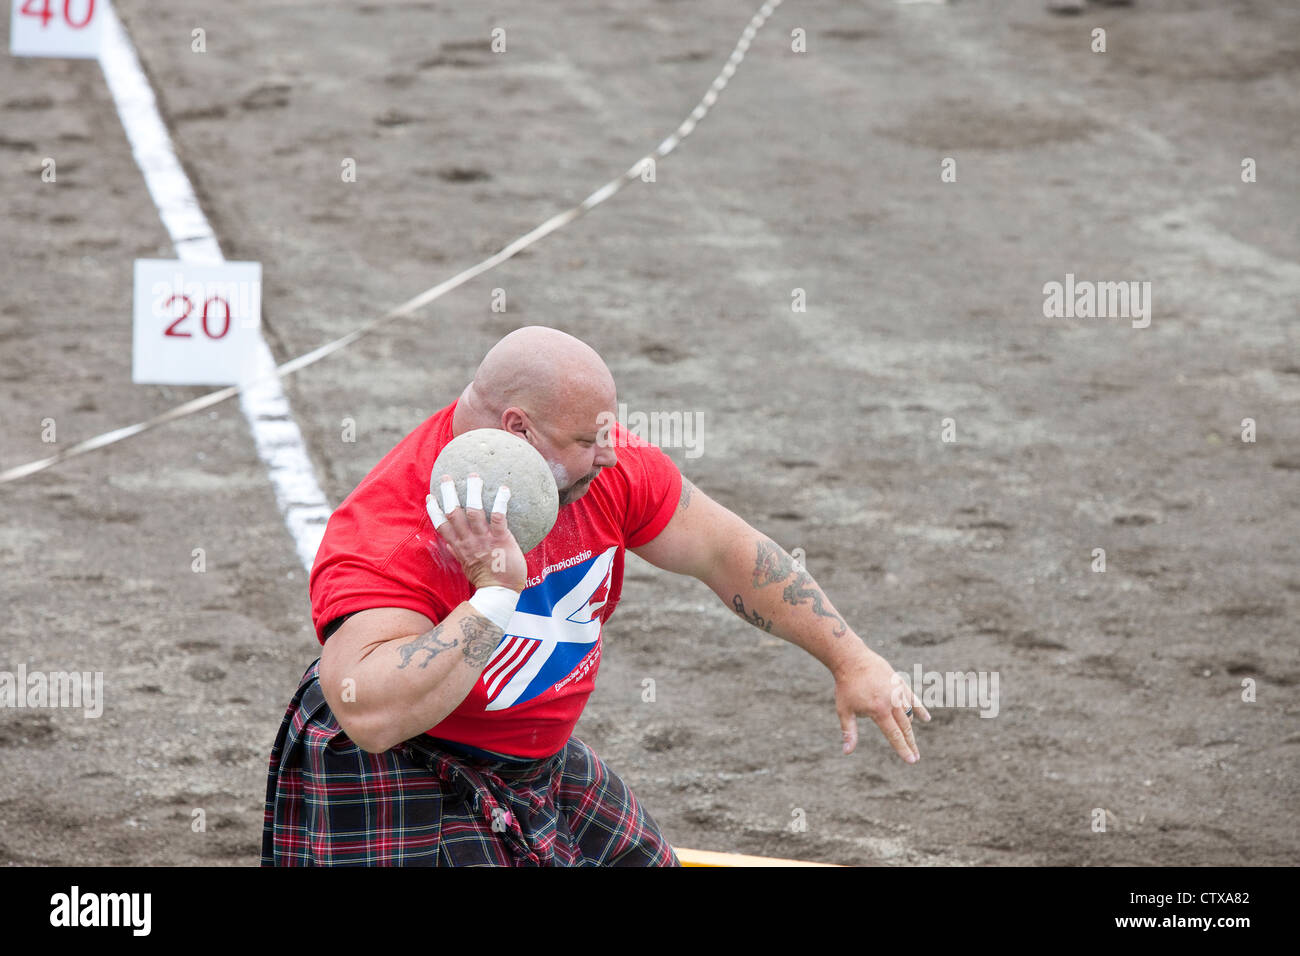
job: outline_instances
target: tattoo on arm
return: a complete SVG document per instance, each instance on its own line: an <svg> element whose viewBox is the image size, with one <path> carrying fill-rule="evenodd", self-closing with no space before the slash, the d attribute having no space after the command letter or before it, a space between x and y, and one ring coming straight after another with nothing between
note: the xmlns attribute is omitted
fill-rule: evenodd
<svg viewBox="0 0 1300 956"><path fill-rule="evenodd" d="M678 513L685 512L689 506L692 495L695 488L690 481L683 477L682 482L682 487L677 508Z"/></svg>
<svg viewBox="0 0 1300 956"><path fill-rule="evenodd" d="M499 644L505 633L502 629L476 616L468 616L461 621L461 629L466 641L463 647L464 660L472 666L479 667L486 664Z"/></svg>
<svg viewBox="0 0 1300 956"><path fill-rule="evenodd" d="M753 583L756 588L786 580L793 571L792 558L773 542L765 539L759 541L753 577Z"/></svg>
<svg viewBox="0 0 1300 956"><path fill-rule="evenodd" d="M839 614L828 608L825 595L808 572L801 567L796 568L791 556L769 539L761 539L757 545L753 581L755 588L777 583L788 582L783 592L783 600L790 605L796 606L811 600L814 614L835 621L834 637L843 637L848 631L847 625ZM745 613L737 607L737 613Z"/></svg>
<svg viewBox="0 0 1300 956"><path fill-rule="evenodd" d="M404 669L421 652L427 655L418 665L423 669L442 651L461 646L464 658L471 666L482 666L489 660L504 634L503 630L476 616L469 616L462 619L460 628L464 643L456 636L447 641L443 635L444 622L415 638L409 643L398 648L401 659L398 669Z"/></svg>
<svg viewBox="0 0 1300 956"><path fill-rule="evenodd" d="M733 599L733 609L735 613L753 625L762 629L767 632L771 633L772 621L764 618L756 611L746 611L741 595L736 594Z"/></svg>
<svg viewBox="0 0 1300 956"><path fill-rule="evenodd" d="M428 655L419 665L423 670L431 660L443 651L458 646L460 639L454 638L449 641L442 640L443 623L440 624L413 639L410 643L401 646L397 649L403 661L398 665L399 670L406 668L416 654L422 652Z"/></svg>
<svg viewBox="0 0 1300 956"><path fill-rule="evenodd" d="M847 625L839 614L827 608L824 603L824 594L806 571L800 571L796 579L785 588L782 599L795 607L804 601L811 599L814 613L832 620L838 624L833 632L835 637L843 637L847 632Z"/></svg>

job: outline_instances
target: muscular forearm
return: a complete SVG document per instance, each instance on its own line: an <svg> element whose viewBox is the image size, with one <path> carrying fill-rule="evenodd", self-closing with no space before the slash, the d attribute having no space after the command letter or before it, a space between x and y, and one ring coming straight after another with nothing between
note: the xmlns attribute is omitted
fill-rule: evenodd
<svg viewBox="0 0 1300 956"><path fill-rule="evenodd" d="M380 641L366 647L353 659L332 659L328 653L321 656L321 684L327 700L340 724L356 744L368 751L381 752L438 724L465 699L503 636L503 630L465 601L453 610L442 622L421 634Z"/></svg>
<svg viewBox="0 0 1300 956"><path fill-rule="evenodd" d="M737 536L724 552L709 585L732 611L753 625L804 648L833 672L860 658L865 646L859 637L852 631L807 570L797 566L791 556L768 538L750 528L747 534Z"/></svg>
<svg viewBox="0 0 1300 956"><path fill-rule="evenodd" d="M846 623L807 571L797 566L789 554L738 516L684 482L676 512L657 538L634 551L658 567L695 577L707 584L732 611L754 625L802 647L827 666L835 678L835 698L845 754L851 753L857 744L857 717L868 715L876 724L899 755L910 762L920 759L911 730L913 712L928 720L925 708L882 656L867 646Z"/></svg>

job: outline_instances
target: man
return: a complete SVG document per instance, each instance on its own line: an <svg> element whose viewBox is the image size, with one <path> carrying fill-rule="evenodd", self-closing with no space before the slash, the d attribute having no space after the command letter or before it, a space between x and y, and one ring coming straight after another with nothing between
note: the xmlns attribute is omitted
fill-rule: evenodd
<svg viewBox="0 0 1300 956"><path fill-rule="evenodd" d="M286 714L271 756L263 845L263 865L404 864L441 865L677 865L677 858L654 822L619 778L571 732L593 687L601 651L601 628L619 602L626 549L661 568L698 577L741 617L808 650L832 670L845 754L856 748L858 715L870 716L904 760L920 759L911 727L913 712L930 717L889 665L854 634L810 576L780 547L691 485L661 450L630 435L613 421L617 395L611 374L594 349L559 330L529 326L510 333L490 350L460 397L412 432L377 465L331 517L310 577L313 615L323 653L307 672ZM502 428L530 442L550 464L560 491L560 515L548 536L525 558L507 528L501 495L489 515L481 499L481 479L468 475L466 502L456 501L452 476L439 476L447 501L427 494L433 462L450 438L476 428Z"/></svg>

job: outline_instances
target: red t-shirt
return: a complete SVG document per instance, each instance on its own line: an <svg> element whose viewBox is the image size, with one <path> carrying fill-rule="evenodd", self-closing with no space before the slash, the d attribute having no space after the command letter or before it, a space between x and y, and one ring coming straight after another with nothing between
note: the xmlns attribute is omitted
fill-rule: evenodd
<svg viewBox="0 0 1300 956"><path fill-rule="evenodd" d="M658 448L630 434L617 422L612 429L619 462L602 470L580 500L560 508L556 523L545 539L526 556L528 578L505 636L471 691L455 711L428 732L433 736L507 754L535 758L553 755L565 746L592 690L601 657L601 628L620 598L625 548L642 546L655 538L671 519L681 491L681 475L674 463ZM434 462L451 437L454 402L421 424L384 457L331 516L309 577L313 617L319 640L330 621L357 610L398 606L417 611L437 623L474 592L459 563L439 550L425 504Z"/></svg>

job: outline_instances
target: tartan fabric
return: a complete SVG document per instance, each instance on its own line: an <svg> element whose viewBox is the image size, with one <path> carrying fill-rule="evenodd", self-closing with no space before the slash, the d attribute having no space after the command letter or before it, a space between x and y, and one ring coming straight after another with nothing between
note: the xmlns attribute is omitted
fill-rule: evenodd
<svg viewBox="0 0 1300 956"><path fill-rule="evenodd" d="M677 866L680 862L652 819L625 784L591 749L573 736L561 752L549 758L519 762L455 754L424 734L381 754L366 753L341 730L318 685L319 660L308 669L284 717L270 758L261 859L262 866L321 865Z"/></svg>

